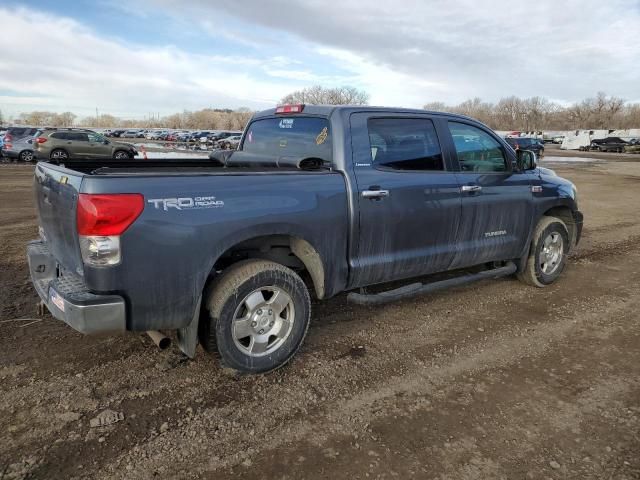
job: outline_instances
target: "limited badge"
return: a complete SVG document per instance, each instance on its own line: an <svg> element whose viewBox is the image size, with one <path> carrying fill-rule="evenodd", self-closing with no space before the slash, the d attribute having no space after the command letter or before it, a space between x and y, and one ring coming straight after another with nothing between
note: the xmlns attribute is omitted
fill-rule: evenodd
<svg viewBox="0 0 640 480"><path fill-rule="evenodd" d="M319 145L323 144L326 140L328 136L328 131L327 127L324 127L321 132L317 135L316 140L316 144Z"/></svg>

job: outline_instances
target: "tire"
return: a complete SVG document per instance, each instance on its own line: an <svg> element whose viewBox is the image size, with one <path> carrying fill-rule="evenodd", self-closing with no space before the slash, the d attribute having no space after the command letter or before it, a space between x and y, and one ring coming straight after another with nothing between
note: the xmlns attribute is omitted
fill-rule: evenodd
<svg viewBox="0 0 640 480"><path fill-rule="evenodd" d="M23 150L19 155L19 159L24 162L32 162L34 159L34 155L33 151L29 150Z"/></svg>
<svg viewBox="0 0 640 480"><path fill-rule="evenodd" d="M246 260L233 265L213 282L206 295L206 306L209 316L201 322L200 340L207 352L217 350L224 366L246 373L263 373L282 367L293 357L302 344L309 326L311 305L308 289L299 276L291 269L273 262L261 260Z"/></svg>
<svg viewBox="0 0 640 480"><path fill-rule="evenodd" d="M114 152L114 156L113 158L117 160L131 159L131 155L128 152L121 150Z"/></svg>
<svg viewBox="0 0 640 480"><path fill-rule="evenodd" d="M51 152L50 156L50 160L65 160L69 158L69 156L68 152L62 149L55 149Z"/></svg>
<svg viewBox="0 0 640 480"><path fill-rule="evenodd" d="M537 225L533 235L529 255L524 270L518 273L518 278L525 283L537 287L544 287L553 283L559 278L566 264L569 245L569 236L567 227L563 221L556 217L544 216Z"/></svg>

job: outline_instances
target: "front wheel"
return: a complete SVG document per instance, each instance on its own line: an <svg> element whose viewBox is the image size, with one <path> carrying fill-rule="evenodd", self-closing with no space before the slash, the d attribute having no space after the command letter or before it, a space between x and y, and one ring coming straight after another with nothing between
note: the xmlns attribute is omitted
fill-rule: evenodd
<svg viewBox="0 0 640 480"><path fill-rule="evenodd" d="M539 287L544 287L556 281L564 269L569 248L569 236L567 227L563 221L555 217L545 216L539 222L533 234L529 256L524 269L518 273L518 278L525 283Z"/></svg>
<svg viewBox="0 0 640 480"><path fill-rule="evenodd" d="M206 303L209 316L203 324L200 334L202 344L207 351L217 350L225 366L247 373L258 373L270 371L285 365L301 346L310 323L310 297L305 284L293 270L273 262L261 260L246 260L233 265L214 282L209 290Z"/></svg>

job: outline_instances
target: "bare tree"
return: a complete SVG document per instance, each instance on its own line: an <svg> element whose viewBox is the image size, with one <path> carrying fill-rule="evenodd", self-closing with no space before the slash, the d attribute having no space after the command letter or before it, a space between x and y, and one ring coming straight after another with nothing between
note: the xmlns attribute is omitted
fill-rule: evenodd
<svg viewBox="0 0 640 480"><path fill-rule="evenodd" d="M587 129L640 128L640 104L626 104L624 100L615 96L609 97L600 91L595 97L586 99L567 107L563 107L542 97L534 97L523 99L514 96L503 98L494 104L483 102L478 98L471 99L454 106L448 106L440 102L431 102L423 107L428 110L447 111L467 115L477 119L498 130L520 130L525 131Z"/></svg>
<svg viewBox="0 0 640 480"><path fill-rule="evenodd" d="M282 104L312 104L317 105L321 104L332 105L366 105L370 97L368 93L351 86L346 86L334 88L328 88L318 85L292 92L281 99Z"/></svg>

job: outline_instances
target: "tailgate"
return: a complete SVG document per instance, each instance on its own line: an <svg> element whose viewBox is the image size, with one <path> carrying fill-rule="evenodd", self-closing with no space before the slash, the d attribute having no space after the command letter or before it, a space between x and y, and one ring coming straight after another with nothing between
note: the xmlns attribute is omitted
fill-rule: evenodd
<svg viewBox="0 0 640 480"><path fill-rule="evenodd" d="M76 208L79 190L84 174L46 163L40 162L35 169L34 185L41 232L53 257L65 268L80 275L83 275L83 267L76 230Z"/></svg>

